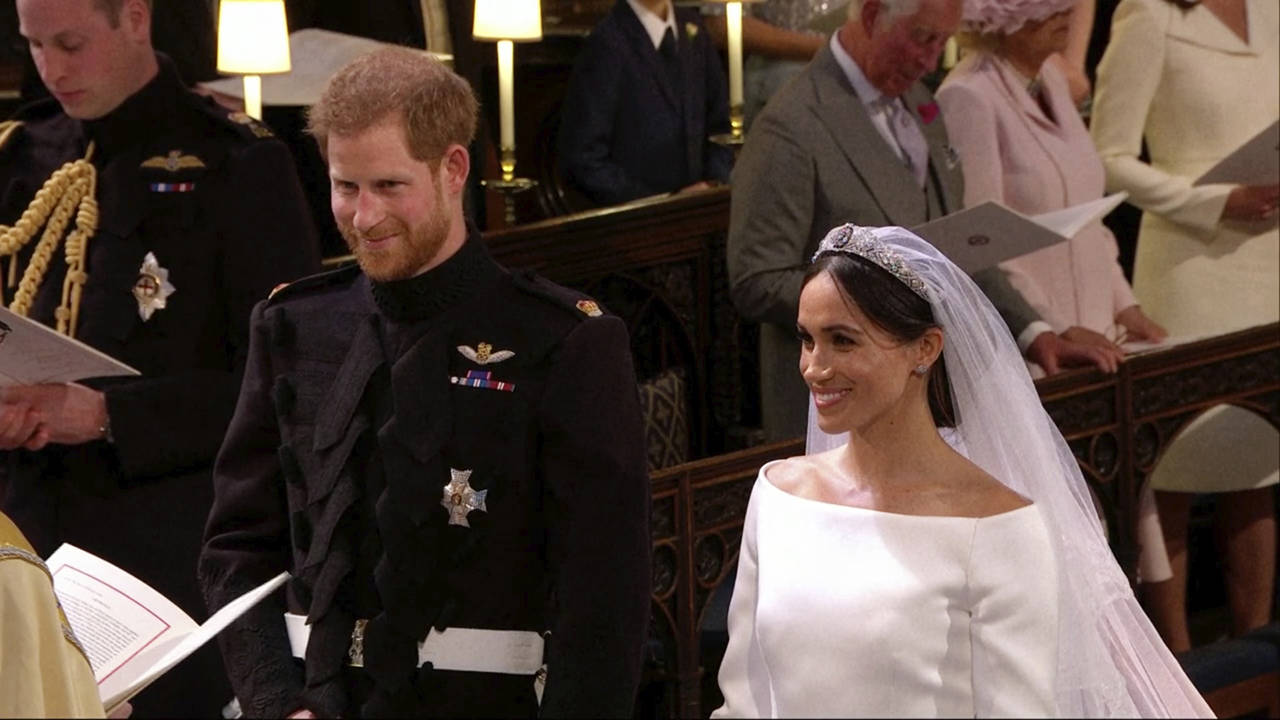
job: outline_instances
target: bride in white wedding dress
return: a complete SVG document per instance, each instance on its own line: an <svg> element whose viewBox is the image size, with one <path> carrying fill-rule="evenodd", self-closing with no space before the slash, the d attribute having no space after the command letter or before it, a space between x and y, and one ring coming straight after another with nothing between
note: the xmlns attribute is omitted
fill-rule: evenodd
<svg viewBox="0 0 1280 720"><path fill-rule="evenodd" d="M863 228L847 225L832 230L819 246L799 300L800 369L812 392L809 455L766 464L761 470L748 508L728 622L730 638L718 678L726 702L712 717L865 716L1098 716L1188 717L1212 714L1146 619L1106 543L1086 487L1070 451L1041 405L1014 343L993 308L967 276L926 243L902 228Z"/></svg>

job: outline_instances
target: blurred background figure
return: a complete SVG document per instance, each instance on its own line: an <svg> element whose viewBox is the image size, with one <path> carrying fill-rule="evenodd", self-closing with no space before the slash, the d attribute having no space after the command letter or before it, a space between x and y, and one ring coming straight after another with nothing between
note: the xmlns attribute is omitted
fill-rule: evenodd
<svg viewBox="0 0 1280 720"><path fill-rule="evenodd" d="M770 0L766 2L745 5L742 26L743 49L746 54L744 65L744 118L747 129L773 94L807 65L833 32L844 22L848 0ZM709 15L707 25L719 47L727 47L726 24L720 5L712 5L705 8Z"/></svg>
<svg viewBox="0 0 1280 720"><path fill-rule="evenodd" d="M558 144L560 171L569 182L597 204L614 204L656 194L703 188L728 181L733 159L730 149L710 141L711 134L729 132L726 76L696 9L674 8L669 0L618 0L612 11L594 28L574 66L562 110Z"/></svg>
<svg viewBox="0 0 1280 720"><path fill-rule="evenodd" d="M1122 0L1114 13L1110 44L1099 66L1091 131L1106 169L1108 190L1127 190L1131 202L1145 210L1140 229L1133 286L1146 311L1175 337L1219 334L1280 319L1280 238L1276 220L1280 186L1192 185L1197 177L1280 117L1280 5L1273 0ZM1172 580L1147 587L1147 601L1158 628L1175 651L1190 648L1186 616L1187 523L1190 506L1196 492L1216 492L1216 523L1224 550L1227 593L1235 635L1265 624L1270 616L1274 583L1276 530L1274 487L1280 474L1280 444L1275 429L1257 416L1237 407L1220 405L1187 424L1151 474L1173 573ZM1150 160L1139 159L1144 139Z"/></svg>
<svg viewBox="0 0 1280 720"><path fill-rule="evenodd" d="M1086 67L1087 55L1090 43L1096 11L1096 0L1076 0L1070 14L1065 45L1062 50L1056 51L1050 55L1048 61L1055 66L1065 76L1072 100L1083 115L1087 116L1091 110L1092 98L1091 93L1092 87Z"/></svg>

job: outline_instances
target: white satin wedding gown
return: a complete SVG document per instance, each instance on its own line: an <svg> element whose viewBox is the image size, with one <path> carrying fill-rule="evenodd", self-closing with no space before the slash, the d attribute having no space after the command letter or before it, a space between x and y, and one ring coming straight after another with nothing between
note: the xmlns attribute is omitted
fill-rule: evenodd
<svg viewBox="0 0 1280 720"><path fill-rule="evenodd" d="M767 463L760 471L747 511L736 584L728 615L729 641L718 678L726 702L712 717L1032 717L1053 715L1057 651L1057 568L1047 531L1036 504L984 518L905 515L819 502L787 493L766 480Z"/></svg>

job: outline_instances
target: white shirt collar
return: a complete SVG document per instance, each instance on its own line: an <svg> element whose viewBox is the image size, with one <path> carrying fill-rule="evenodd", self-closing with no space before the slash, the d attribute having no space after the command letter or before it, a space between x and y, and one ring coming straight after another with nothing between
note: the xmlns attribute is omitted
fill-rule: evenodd
<svg viewBox="0 0 1280 720"><path fill-rule="evenodd" d="M667 16L665 20L635 0L627 0L628 4L636 15L649 36L655 48L659 47L666 30L670 28L674 36L678 38L675 20L675 11L671 1L667 0Z"/></svg>
<svg viewBox="0 0 1280 720"><path fill-rule="evenodd" d="M872 107L879 102L883 102L887 99L879 89L872 85L858 65L840 44L838 31L832 34L830 41L830 47L837 63L844 73L852 86L856 95L865 106Z"/></svg>
<svg viewBox="0 0 1280 720"><path fill-rule="evenodd" d="M891 126L892 116L898 111L905 112L905 106L896 98L888 97L871 83L857 64L839 43L838 32L832 35L830 45L834 58L846 76L858 99L866 109L870 122L890 148L900 159L906 159L906 152L899 143Z"/></svg>

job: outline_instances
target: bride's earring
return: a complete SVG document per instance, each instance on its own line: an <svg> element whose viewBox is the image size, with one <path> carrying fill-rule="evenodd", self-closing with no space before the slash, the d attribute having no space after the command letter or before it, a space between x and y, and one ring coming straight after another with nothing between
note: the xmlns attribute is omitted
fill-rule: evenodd
<svg viewBox="0 0 1280 720"><path fill-rule="evenodd" d="M926 364L918 364L914 369L914 373L918 376L924 376L928 372L929 368Z"/></svg>

